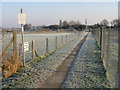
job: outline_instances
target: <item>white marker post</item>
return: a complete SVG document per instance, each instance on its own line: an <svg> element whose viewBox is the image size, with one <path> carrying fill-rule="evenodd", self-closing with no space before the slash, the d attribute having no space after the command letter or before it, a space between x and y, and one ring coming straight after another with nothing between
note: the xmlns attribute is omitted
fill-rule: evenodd
<svg viewBox="0 0 120 90"><path fill-rule="evenodd" d="M19 13L18 16L18 24L21 24L22 32L22 53L23 63L23 67L25 64L25 58L24 45L24 29L25 19L25 15L26 14L22 13L22 8L21 11L20 15Z"/></svg>

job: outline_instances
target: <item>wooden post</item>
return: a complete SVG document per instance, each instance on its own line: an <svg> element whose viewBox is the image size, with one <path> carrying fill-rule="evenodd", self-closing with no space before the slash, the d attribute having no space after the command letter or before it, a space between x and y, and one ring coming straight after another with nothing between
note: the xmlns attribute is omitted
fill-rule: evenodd
<svg viewBox="0 0 120 90"><path fill-rule="evenodd" d="M71 42L71 33L69 34L70 40Z"/></svg>
<svg viewBox="0 0 120 90"><path fill-rule="evenodd" d="M48 38L46 38L46 53L48 53Z"/></svg>
<svg viewBox="0 0 120 90"><path fill-rule="evenodd" d="M73 40L73 37L71 32L71 40Z"/></svg>
<svg viewBox="0 0 120 90"><path fill-rule="evenodd" d="M70 33L69 35L69 43L70 41Z"/></svg>
<svg viewBox="0 0 120 90"><path fill-rule="evenodd" d="M71 35L70 33L70 42L72 40Z"/></svg>
<svg viewBox="0 0 120 90"><path fill-rule="evenodd" d="M72 35L72 39L75 39L74 34L73 32Z"/></svg>
<svg viewBox="0 0 120 90"><path fill-rule="evenodd" d="M79 38L79 31L77 31L78 35Z"/></svg>
<svg viewBox="0 0 120 90"><path fill-rule="evenodd" d="M63 44L63 34L61 37L61 47Z"/></svg>
<svg viewBox="0 0 120 90"><path fill-rule="evenodd" d="M19 57L21 58L22 46L21 42L19 45Z"/></svg>
<svg viewBox="0 0 120 90"><path fill-rule="evenodd" d="M76 37L76 33L74 33L74 40Z"/></svg>
<svg viewBox="0 0 120 90"><path fill-rule="evenodd" d="M67 42L67 33L66 35L66 44Z"/></svg>
<svg viewBox="0 0 120 90"><path fill-rule="evenodd" d="M57 50L57 37L56 35L55 43L55 47Z"/></svg>
<svg viewBox="0 0 120 90"><path fill-rule="evenodd" d="M32 42L32 61L34 57L35 46L35 43L33 39Z"/></svg>
<svg viewBox="0 0 120 90"><path fill-rule="evenodd" d="M14 29L13 32L13 45L14 55L16 58L17 54L17 36L16 29Z"/></svg>

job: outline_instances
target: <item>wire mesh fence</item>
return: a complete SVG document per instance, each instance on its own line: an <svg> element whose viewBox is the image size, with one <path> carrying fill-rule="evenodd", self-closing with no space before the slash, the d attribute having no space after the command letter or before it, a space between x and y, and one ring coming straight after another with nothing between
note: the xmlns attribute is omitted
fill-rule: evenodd
<svg viewBox="0 0 120 90"><path fill-rule="evenodd" d="M12 75L14 72L15 74L17 70L21 65L22 67L22 63L18 55L17 54L17 34L16 29L13 29L12 32L3 32L2 35L2 56L1 60L2 64L1 63L2 67L1 65L3 73L2 75L5 77L8 77Z"/></svg>
<svg viewBox="0 0 120 90"><path fill-rule="evenodd" d="M31 34L32 33L27 33L25 34L24 35L24 46L25 56L24 54L25 60L25 64L28 64L34 60L36 60L36 58L41 59L41 57L44 57L45 59L45 56L50 54L51 53L52 53L58 49L66 45L71 41L78 37L78 33L48 33L50 34L43 33L35 34L37 33ZM4 76L6 77L8 77L14 73L15 73L20 66L22 66L23 59L22 54L22 43L21 45L22 40L22 36L20 32L17 33L16 31L18 31L15 29L11 31L13 32L8 32L6 31L2 33L1 38L2 36L1 40L2 44L1 45L1 50L2 58L1 62L5 62L1 65L4 67L5 74L6 73L8 74Z"/></svg>
<svg viewBox="0 0 120 90"><path fill-rule="evenodd" d="M103 60L104 66L106 70L108 79L109 79L111 87L119 87L117 86L118 82L117 84L118 80L118 29L116 28L99 28L92 30L92 32L94 36L94 37L96 40L98 44L101 49L101 56Z"/></svg>
<svg viewBox="0 0 120 90"><path fill-rule="evenodd" d="M25 42L29 43L28 44L28 49L29 50L25 51L25 59L26 63L29 63L29 60L31 63L31 61L39 56L43 56L44 58L44 55L51 52L56 50L64 45L65 45L71 41L72 40L76 38L77 36L78 38L78 33L57 33L55 34L30 34L32 35L28 34L25 34ZM19 51L18 49L19 55L22 59L21 54L22 54L21 51L22 48L20 47L22 47L20 42L18 43ZM20 36L19 37L20 39Z"/></svg>

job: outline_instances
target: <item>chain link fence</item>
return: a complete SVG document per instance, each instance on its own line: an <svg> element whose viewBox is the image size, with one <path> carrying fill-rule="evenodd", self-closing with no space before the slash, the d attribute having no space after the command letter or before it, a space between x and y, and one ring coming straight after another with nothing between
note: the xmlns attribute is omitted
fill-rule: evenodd
<svg viewBox="0 0 120 90"><path fill-rule="evenodd" d="M94 37L96 40L98 44L101 49L101 58L103 59L103 63L106 70L107 77L109 80L111 87L115 88L118 87L118 29L116 28L96 28L98 29L93 29L92 32L94 36Z"/></svg>

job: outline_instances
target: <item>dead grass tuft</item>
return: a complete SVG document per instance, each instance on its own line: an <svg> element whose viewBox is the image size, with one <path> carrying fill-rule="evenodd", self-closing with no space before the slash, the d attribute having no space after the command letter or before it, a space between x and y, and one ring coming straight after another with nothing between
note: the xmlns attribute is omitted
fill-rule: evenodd
<svg viewBox="0 0 120 90"><path fill-rule="evenodd" d="M5 57L5 55L2 59L2 67L3 73L3 77L7 78L11 76L12 74L17 73L17 71L20 67L21 65L22 67L22 63L19 57L13 53L9 54L11 55Z"/></svg>

